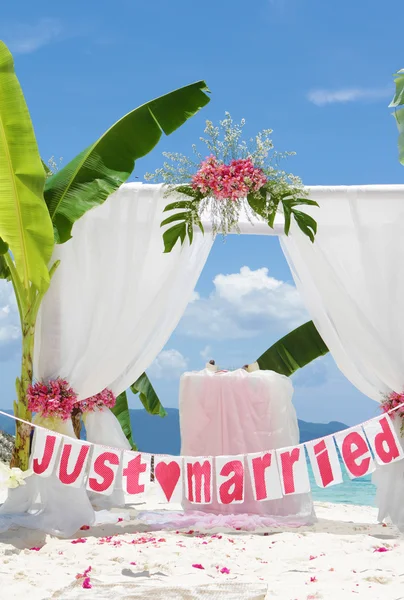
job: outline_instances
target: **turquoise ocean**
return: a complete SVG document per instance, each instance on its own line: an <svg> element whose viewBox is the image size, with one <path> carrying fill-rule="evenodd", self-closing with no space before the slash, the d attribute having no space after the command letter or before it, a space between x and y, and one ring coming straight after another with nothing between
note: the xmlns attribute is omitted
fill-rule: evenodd
<svg viewBox="0 0 404 600"><path fill-rule="evenodd" d="M340 462L344 481L340 484L324 489L317 486L309 461L307 461L312 492L314 501L348 504L366 506L375 506L375 496L376 488L371 481L371 475L366 476L352 480L349 478L341 461Z"/></svg>

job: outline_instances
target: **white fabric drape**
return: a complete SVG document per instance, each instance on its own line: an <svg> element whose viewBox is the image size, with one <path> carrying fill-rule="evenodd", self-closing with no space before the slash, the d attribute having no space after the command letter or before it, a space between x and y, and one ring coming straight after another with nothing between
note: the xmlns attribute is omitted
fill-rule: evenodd
<svg viewBox="0 0 404 600"><path fill-rule="evenodd" d="M163 219L163 209L169 202L160 185L127 184L123 186L101 206L90 211L73 226L73 239L56 248L53 258L62 260L42 304L36 332L34 373L37 379L65 377L82 400L109 387L116 395L128 388L148 367L164 346L185 310L213 243L212 236L196 232L191 247L187 241L181 249L179 242L171 253L165 255L160 224Z"/></svg>
<svg viewBox="0 0 404 600"><path fill-rule="evenodd" d="M315 324L341 371L364 394L380 402L385 393L404 390L404 278L403 274L404 254L404 186L361 186L363 187L311 188L310 198L317 201L321 207L307 210L318 222L318 231L314 245L293 225L289 237L282 236L281 243L297 286ZM373 478L378 487L377 502L380 509L379 519L390 516L395 524L404 529L404 506L394 500L398 478L404 479L404 460L394 465L379 468Z"/></svg>

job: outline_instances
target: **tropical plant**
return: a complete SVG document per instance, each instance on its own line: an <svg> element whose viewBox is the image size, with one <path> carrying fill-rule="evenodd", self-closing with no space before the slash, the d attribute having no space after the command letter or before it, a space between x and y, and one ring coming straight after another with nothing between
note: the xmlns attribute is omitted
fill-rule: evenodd
<svg viewBox="0 0 404 600"><path fill-rule="evenodd" d="M404 165L404 69L402 69L395 74L395 80L396 90L395 95L391 103L390 102L390 107L396 108L394 114L398 128L399 132L398 148L399 150L399 158L400 162Z"/></svg>
<svg viewBox="0 0 404 600"><path fill-rule="evenodd" d="M22 356L21 375L16 381L17 400L14 404L14 415L30 423L32 416L27 407L26 392L33 379L33 356L35 325L39 307L59 262L50 263L55 243L63 243L70 238L74 223L90 209L99 205L129 177L136 161L155 147L163 133L170 134L209 102L206 84L201 81L179 89L136 108L118 121L98 139L63 168L52 174L41 160L28 108L14 69L13 58L6 45L0 42L0 277L10 279L14 289L20 317L22 336ZM27 469L31 426L17 421L16 440L12 466Z"/></svg>
<svg viewBox="0 0 404 600"><path fill-rule="evenodd" d="M139 398L145 409L150 414L165 417L167 414L145 372L130 387L131 392L136 395L139 394ZM133 449L137 449L136 445L133 439L130 419L130 415L126 390L117 397L115 406L111 409L120 422L122 429Z"/></svg>
<svg viewBox="0 0 404 600"><path fill-rule="evenodd" d="M257 360L260 370L271 370L284 375L290 376L300 368L305 366L317 358L326 355L329 351L312 321L310 321L294 330L279 340L260 356Z"/></svg>

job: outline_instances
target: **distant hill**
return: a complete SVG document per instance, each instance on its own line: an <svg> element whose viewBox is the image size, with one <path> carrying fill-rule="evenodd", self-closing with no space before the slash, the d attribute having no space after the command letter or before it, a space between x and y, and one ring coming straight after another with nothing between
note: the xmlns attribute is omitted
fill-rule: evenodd
<svg viewBox="0 0 404 600"><path fill-rule="evenodd" d="M133 436L138 446L142 451L152 453L178 455L180 450L179 409L168 408L167 411L167 417L163 418L150 415L143 410L130 410L131 422L132 426ZM301 443L314 439L328 435L347 428L348 426L342 423L336 422L331 422L327 424L317 423L312 423L299 420L300 438ZM0 414L0 430L10 434L14 434L14 421Z"/></svg>

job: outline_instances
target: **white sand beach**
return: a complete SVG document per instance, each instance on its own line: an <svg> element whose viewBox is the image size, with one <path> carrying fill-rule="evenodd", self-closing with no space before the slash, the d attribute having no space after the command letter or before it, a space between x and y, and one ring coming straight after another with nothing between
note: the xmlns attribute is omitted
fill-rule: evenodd
<svg viewBox="0 0 404 600"><path fill-rule="evenodd" d="M59 539L32 531L16 529L0 536L1 568L1 597L8 600L28 597L32 600L97 598L210 599L231 598L298 600L361 598L390 600L404 598L404 548L404 542L396 528L377 523L377 512L375 508L321 503L316 503L318 522L315 526L291 530L275 529L265 534L229 533L172 532L162 531L147 532L136 518L137 511L132 507L122 511L126 518L117 525L82 529L73 539ZM152 498L143 509L156 509Z"/></svg>

